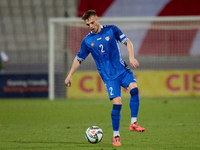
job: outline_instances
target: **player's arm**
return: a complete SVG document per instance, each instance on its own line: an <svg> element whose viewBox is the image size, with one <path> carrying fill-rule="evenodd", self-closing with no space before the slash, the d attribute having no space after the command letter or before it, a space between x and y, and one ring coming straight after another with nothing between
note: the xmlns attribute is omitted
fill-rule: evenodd
<svg viewBox="0 0 200 150"><path fill-rule="evenodd" d="M129 61L131 66L135 68L139 67L139 63L134 57L134 50L132 42L129 40L128 40L123 43L126 45L129 55Z"/></svg>
<svg viewBox="0 0 200 150"><path fill-rule="evenodd" d="M72 66L68 75L66 79L65 80L65 85L68 87L72 86L71 85L72 79L71 78L72 76L76 71L79 67L81 63L81 61L76 58L75 58L73 62Z"/></svg>

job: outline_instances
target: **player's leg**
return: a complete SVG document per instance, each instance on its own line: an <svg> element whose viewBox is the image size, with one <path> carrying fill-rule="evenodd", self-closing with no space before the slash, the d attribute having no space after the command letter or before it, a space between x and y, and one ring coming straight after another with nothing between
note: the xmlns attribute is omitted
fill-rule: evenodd
<svg viewBox="0 0 200 150"><path fill-rule="evenodd" d="M120 124L121 112L120 114L122 106L121 97L116 97L112 99L113 105L113 107L111 113L112 122L113 130L113 137L112 141L114 146L119 146L121 145L120 140L119 128Z"/></svg>
<svg viewBox="0 0 200 150"><path fill-rule="evenodd" d="M122 106L121 97L116 97L112 99L113 105L113 107L111 113L112 122L113 130L113 137L120 136L119 132L119 128L120 124L121 114L120 114Z"/></svg>
<svg viewBox="0 0 200 150"><path fill-rule="evenodd" d="M127 89L130 93L130 103L129 103L131 111L131 124L135 123L136 121L137 123L137 118L139 107L140 102L139 101L139 93L138 89L137 84L136 82L131 82L133 83L130 83L128 87L127 88Z"/></svg>
<svg viewBox="0 0 200 150"><path fill-rule="evenodd" d="M119 146L121 145L120 141L119 126L120 126L121 112L122 105L121 98L121 88L120 84L121 86L120 80L116 79L116 80L108 82L106 84L107 91L109 95L110 100L112 100L113 106L111 113L112 124L113 128L113 137L112 141L114 146Z"/></svg>
<svg viewBox="0 0 200 150"><path fill-rule="evenodd" d="M135 82L133 82L129 84L128 88L127 88L130 93L131 97L130 96L130 101L131 117L131 125L129 126L129 130L132 131L136 131L141 132L145 131L145 128L139 126L138 122L137 124L137 119L139 108L140 101L139 100L139 91L137 85L137 83Z"/></svg>
<svg viewBox="0 0 200 150"><path fill-rule="evenodd" d="M137 85L136 80L133 74L129 69L126 74L125 73L124 78L122 84L130 93L130 104L129 104L131 112L131 124L129 128L129 130L134 131L141 131L141 132L145 131L145 128L140 127L137 122L137 119L139 107L140 102L139 99L139 91Z"/></svg>

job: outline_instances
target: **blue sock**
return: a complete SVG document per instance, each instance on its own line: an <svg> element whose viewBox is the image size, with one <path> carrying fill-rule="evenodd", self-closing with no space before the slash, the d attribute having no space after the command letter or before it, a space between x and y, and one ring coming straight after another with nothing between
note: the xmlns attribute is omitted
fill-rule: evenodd
<svg viewBox="0 0 200 150"><path fill-rule="evenodd" d="M129 104L131 111L131 117L136 117L137 118L139 107L140 102L139 101L139 92L137 87L135 88L133 88L130 92L131 96L130 101L130 106Z"/></svg>
<svg viewBox="0 0 200 150"><path fill-rule="evenodd" d="M120 113L122 105L119 105L113 104L113 108L111 114L112 121L113 131L119 131L120 122L121 114Z"/></svg>

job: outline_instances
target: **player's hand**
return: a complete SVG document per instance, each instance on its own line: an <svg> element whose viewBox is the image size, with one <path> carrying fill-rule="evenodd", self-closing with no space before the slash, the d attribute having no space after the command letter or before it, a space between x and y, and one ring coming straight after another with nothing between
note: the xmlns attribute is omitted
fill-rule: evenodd
<svg viewBox="0 0 200 150"><path fill-rule="evenodd" d="M131 58L130 61L130 65L135 68L138 68L139 67L139 63L135 58Z"/></svg>
<svg viewBox="0 0 200 150"><path fill-rule="evenodd" d="M65 84L67 87L71 87L71 83L72 79L69 77L68 76L65 80Z"/></svg>

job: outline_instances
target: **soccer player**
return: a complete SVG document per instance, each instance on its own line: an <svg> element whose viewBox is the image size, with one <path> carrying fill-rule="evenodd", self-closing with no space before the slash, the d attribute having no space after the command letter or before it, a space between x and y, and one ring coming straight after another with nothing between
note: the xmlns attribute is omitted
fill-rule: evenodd
<svg viewBox="0 0 200 150"><path fill-rule="evenodd" d="M96 64L99 73L102 79L106 86L109 97L113 104L113 109L112 107L111 115L113 130L113 135L112 142L114 146L121 146L119 129L120 123L121 114L120 112L122 107L121 92L121 86L127 89L130 93L130 101L131 119L131 123L129 127L129 131L136 131L141 132L145 131L145 128L139 126L137 122L137 118L139 107L139 94L135 77L122 57L118 43L120 42L126 45L129 55L129 61L131 66L135 68L139 67L139 63L134 57L133 47L132 43L122 32L118 27L114 25L110 25L104 26L100 25L100 20L97 16L96 12L94 10L90 10L85 13L82 17L86 25L91 32L82 40L81 46L79 51L73 62L72 66L68 75L65 81L65 85L70 88L72 80L71 78L80 65L83 60L90 54L91 54Z"/></svg>

